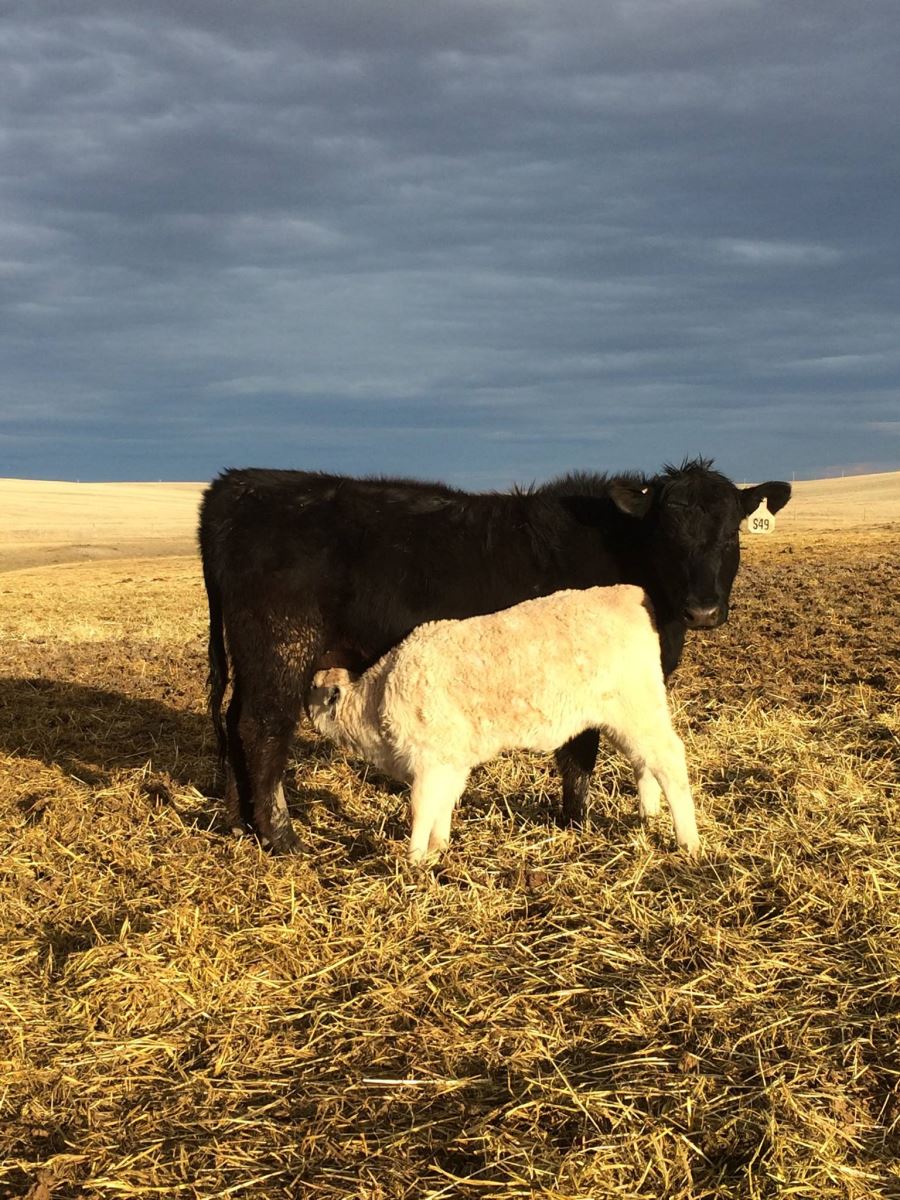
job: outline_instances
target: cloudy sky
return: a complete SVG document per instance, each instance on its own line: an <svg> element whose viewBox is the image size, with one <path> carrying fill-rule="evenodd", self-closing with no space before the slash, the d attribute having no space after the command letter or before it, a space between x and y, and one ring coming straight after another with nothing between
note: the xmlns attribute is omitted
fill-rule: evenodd
<svg viewBox="0 0 900 1200"><path fill-rule="evenodd" d="M87 479L206 479L226 465L265 465L427 476L485 488L547 477L569 468L656 468L664 461L704 452L738 480L900 468L900 76L898 0L304 0L102 0L6 4L0 31L0 476Z"/></svg>

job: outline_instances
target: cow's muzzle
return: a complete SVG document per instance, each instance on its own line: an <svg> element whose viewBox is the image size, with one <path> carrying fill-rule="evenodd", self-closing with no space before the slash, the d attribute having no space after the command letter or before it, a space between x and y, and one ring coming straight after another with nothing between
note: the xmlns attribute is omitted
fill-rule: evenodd
<svg viewBox="0 0 900 1200"><path fill-rule="evenodd" d="M721 606L717 604L709 606L687 606L684 611L683 617L688 628L714 628L723 623L725 618Z"/></svg>

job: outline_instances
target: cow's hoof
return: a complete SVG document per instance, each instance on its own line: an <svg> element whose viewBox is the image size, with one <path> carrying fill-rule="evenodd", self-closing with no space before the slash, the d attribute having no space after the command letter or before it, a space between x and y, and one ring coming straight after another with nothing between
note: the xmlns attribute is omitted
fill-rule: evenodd
<svg viewBox="0 0 900 1200"><path fill-rule="evenodd" d="M564 811L556 815L555 822L560 829L577 831L587 831L590 826L589 818L583 811L577 813Z"/></svg>
<svg viewBox="0 0 900 1200"><path fill-rule="evenodd" d="M298 853L301 848L301 843L299 838L293 830L284 830L279 832L278 836L270 841L264 840L271 852L276 855L290 855Z"/></svg>

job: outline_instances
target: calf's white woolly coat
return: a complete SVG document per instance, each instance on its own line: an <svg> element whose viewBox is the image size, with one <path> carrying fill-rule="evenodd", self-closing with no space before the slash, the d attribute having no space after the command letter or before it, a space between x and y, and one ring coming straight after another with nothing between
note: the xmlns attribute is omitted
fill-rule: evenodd
<svg viewBox="0 0 900 1200"><path fill-rule="evenodd" d="M452 814L472 768L511 748L551 752L587 728L600 728L631 761L637 781L642 817L658 813L661 787L670 808L679 845L693 854L700 847L683 746L672 725L661 666L659 640L644 591L629 584L559 592L524 602L498 613L421 625L356 680L340 667L317 672L310 692L309 712L317 728L337 743L411 786L412 829L408 855L414 862L447 847Z"/></svg>

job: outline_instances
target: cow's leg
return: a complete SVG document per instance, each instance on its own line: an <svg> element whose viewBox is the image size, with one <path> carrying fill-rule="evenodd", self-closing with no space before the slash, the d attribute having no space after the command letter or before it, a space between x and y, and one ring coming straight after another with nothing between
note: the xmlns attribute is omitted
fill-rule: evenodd
<svg viewBox="0 0 900 1200"><path fill-rule="evenodd" d="M224 795L226 818L227 823L233 834L238 835L246 834L248 830L248 824L243 818L241 812L241 800L236 775L229 761L226 765L225 791Z"/></svg>
<svg viewBox="0 0 900 1200"><path fill-rule="evenodd" d="M227 824L236 835L246 833L252 825L252 806L247 778L245 757L239 730L241 699L239 688L236 684L226 714L225 802Z"/></svg>
<svg viewBox="0 0 900 1200"><path fill-rule="evenodd" d="M285 853L295 851L300 844L293 830L284 797L282 781L291 741L302 710L303 698L322 644L322 634L315 615L303 611L299 604L288 622L281 609L243 610L228 623L227 633L234 674L234 691L226 722L232 780L226 783L226 805L230 819L235 814L276 852ZM284 609L293 613L293 600L283 599Z"/></svg>
<svg viewBox="0 0 900 1200"><path fill-rule="evenodd" d="M291 717L285 716L283 708L277 718L259 718L242 712L239 724L241 740L246 763L249 794L252 799L253 823L258 836L277 853L291 853L297 850L300 844L292 826L284 797L282 780L299 711Z"/></svg>
<svg viewBox="0 0 900 1200"><path fill-rule="evenodd" d="M419 863L445 849L449 843L450 830L453 810L463 791L468 777L468 771L441 765L430 765L417 772L412 783L411 796L412 827L408 850L409 862Z"/></svg>
<svg viewBox="0 0 900 1200"><path fill-rule="evenodd" d="M562 805L561 822L564 826L585 825L589 814L589 797L591 776L595 765L599 744L599 730L589 729L578 735L556 751L556 760L562 779Z"/></svg>

